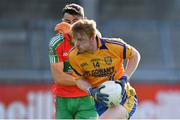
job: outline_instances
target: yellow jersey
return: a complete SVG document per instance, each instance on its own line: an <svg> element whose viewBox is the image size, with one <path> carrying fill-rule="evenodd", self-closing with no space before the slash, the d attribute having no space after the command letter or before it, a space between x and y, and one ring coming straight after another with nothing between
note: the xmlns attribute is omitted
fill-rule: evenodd
<svg viewBox="0 0 180 120"><path fill-rule="evenodd" d="M99 86L99 85L108 80L112 80L112 79L116 80L120 78L124 72L124 60L127 59L131 58L132 54L132 46L129 45L122 40L118 38L98 38L97 36L96 41L97 39L98 48L96 51L92 52L79 53L77 48L76 47L70 51L69 56L69 61L72 68L74 72L73 73L74 77L75 75L76 80L84 79L88 81L92 86L93 87Z"/></svg>

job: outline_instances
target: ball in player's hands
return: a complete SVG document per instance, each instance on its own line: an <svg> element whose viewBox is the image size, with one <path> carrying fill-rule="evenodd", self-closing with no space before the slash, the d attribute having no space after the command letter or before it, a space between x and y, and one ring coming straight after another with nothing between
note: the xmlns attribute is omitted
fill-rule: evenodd
<svg viewBox="0 0 180 120"><path fill-rule="evenodd" d="M122 96L121 92L122 94L122 89L121 85L120 85L116 83L114 82L116 81L111 80L109 81L105 81L107 82L102 83L102 85L106 86L99 91L102 93L104 93L109 95L108 97L109 101L105 101L106 104L107 102L107 107L111 107L119 105L121 101L123 96Z"/></svg>

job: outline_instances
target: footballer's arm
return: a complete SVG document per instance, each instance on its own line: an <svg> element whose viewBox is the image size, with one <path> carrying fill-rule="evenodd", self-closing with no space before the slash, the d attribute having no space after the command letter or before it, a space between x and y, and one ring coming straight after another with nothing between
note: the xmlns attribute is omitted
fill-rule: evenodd
<svg viewBox="0 0 180 120"><path fill-rule="evenodd" d="M76 85L75 80L73 76L68 74L63 71L64 66L63 62L58 62L60 63L53 63L50 65L51 69L52 76L55 83L57 84L66 85L64 86L69 86Z"/></svg>
<svg viewBox="0 0 180 120"><path fill-rule="evenodd" d="M128 80L130 78L136 69L139 63L140 59L141 58L139 53L136 49L132 47L132 55L127 61L126 67L125 70L124 75L128 77Z"/></svg>
<svg viewBox="0 0 180 120"><path fill-rule="evenodd" d="M92 87L88 82L83 79L79 79L81 80L76 80L76 85L82 90L88 93L88 91L87 90Z"/></svg>

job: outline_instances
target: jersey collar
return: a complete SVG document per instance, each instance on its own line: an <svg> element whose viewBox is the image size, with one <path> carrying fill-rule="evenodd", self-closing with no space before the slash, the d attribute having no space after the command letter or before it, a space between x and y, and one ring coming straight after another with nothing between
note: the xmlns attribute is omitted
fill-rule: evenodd
<svg viewBox="0 0 180 120"><path fill-rule="evenodd" d="M103 49L107 49L106 45L106 41L102 38L99 38L97 35L96 37L98 49L101 49L99 50Z"/></svg>

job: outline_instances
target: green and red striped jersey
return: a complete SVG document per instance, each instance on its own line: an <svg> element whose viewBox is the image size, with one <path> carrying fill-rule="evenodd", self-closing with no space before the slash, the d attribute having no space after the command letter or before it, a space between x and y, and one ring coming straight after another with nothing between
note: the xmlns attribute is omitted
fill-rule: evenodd
<svg viewBox="0 0 180 120"><path fill-rule="evenodd" d="M57 62L62 62L64 63L64 67L63 71L68 74L71 74L72 72L72 70L69 63L68 56L69 52L72 48L73 47L73 43L69 34L63 34L65 35L59 34L55 35L50 41L49 46L49 56L50 64L59 63ZM53 87L53 92L56 96L67 97L76 97L87 96L88 94L76 86L65 86L58 84L54 84ZM59 79L61 79L60 77Z"/></svg>

